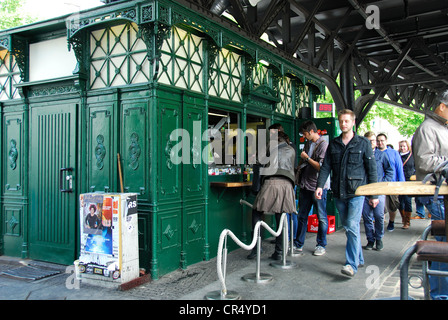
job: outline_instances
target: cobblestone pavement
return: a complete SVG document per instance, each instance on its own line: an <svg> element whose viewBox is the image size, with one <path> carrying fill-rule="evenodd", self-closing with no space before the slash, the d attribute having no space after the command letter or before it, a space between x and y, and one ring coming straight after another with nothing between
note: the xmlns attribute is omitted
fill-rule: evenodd
<svg viewBox="0 0 448 320"><path fill-rule="evenodd" d="M187 294L195 291L218 280L217 271L217 265L216 258L206 261L201 262L189 267L185 270L177 270L160 278L159 280L139 286L138 288L129 290L128 295L140 298L162 300L175 300ZM248 252L241 249L228 253L226 272L229 274L247 267L253 265L255 261L246 259ZM264 241L263 246L264 252L261 257L267 260L269 255L273 251L274 245L268 241Z"/></svg>
<svg viewBox="0 0 448 320"><path fill-rule="evenodd" d="M325 256L317 257L312 255L315 244L315 234L307 234L303 257L293 258L299 265L297 270L284 271L269 267L270 259L274 246L269 240L263 241L262 272L274 273L275 280L270 285L248 284L241 280L241 273L255 272L255 261L246 259L248 252L240 249L228 253L226 273L229 284L228 289L236 288L244 293L243 299L324 299L374 300L379 299L396 299L399 295L400 278L399 263L403 252L417 240L430 221L414 221L410 230L401 230L399 224L393 233L387 233L384 238L385 248L382 252L364 251L366 264L352 280L341 275L340 269L344 261L345 235L343 229L327 236L329 243ZM150 281L130 290L123 291L82 283L77 290L69 281L73 274L67 273L67 266L58 266L61 270L61 274L35 281L19 280L0 275L0 299L5 300L107 300L181 300L185 299L204 300L204 292L220 289L217 273L216 258L207 261L203 261L190 266L185 270L177 270L161 277L156 281ZM368 288L369 266L376 266L380 272L378 288ZM421 264L413 259L410 265L409 275L421 276ZM5 257L0 257L0 273L11 267L11 263L20 263L19 258L9 263ZM409 295L415 299L423 299L423 289L409 287ZM366 237L362 235L363 245Z"/></svg>
<svg viewBox="0 0 448 320"><path fill-rule="evenodd" d="M384 299L388 299L392 297L400 297L400 272L399 265L397 265L386 279L372 298L380 300ZM417 300L424 300L424 292L421 280L423 275L422 272L422 264L413 257L410 262L409 271L410 282L413 286L409 286L409 295L412 299Z"/></svg>

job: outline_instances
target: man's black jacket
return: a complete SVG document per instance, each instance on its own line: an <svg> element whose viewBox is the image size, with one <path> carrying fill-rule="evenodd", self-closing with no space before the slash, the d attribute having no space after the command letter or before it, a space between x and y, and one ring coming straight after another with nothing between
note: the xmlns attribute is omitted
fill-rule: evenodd
<svg viewBox="0 0 448 320"><path fill-rule="evenodd" d="M355 133L354 136L347 145L343 144L341 135L337 137L330 142L325 156L324 161L319 173L317 187L323 187L328 176L332 171L331 183L331 187L334 197L342 199L354 197L356 189L360 186L371 183L377 182L377 176L376 163L370 141L365 138L360 136Z"/></svg>

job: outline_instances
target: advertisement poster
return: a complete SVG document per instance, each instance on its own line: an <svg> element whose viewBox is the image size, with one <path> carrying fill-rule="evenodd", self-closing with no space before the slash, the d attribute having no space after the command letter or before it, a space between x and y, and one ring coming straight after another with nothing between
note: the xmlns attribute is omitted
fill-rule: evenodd
<svg viewBox="0 0 448 320"><path fill-rule="evenodd" d="M112 199L99 194L84 194L81 198L81 225L82 239L84 239L84 251L90 253L112 255L113 251L112 242L113 244L112 227Z"/></svg>
<svg viewBox="0 0 448 320"><path fill-rule="evenodd" d="M79 273L84 281L103 279L100 281L129 281L139 276L138 236L138 217L137 194L133 193L118 194L92 193L80 194L80 255L76 263Z"/></svg>

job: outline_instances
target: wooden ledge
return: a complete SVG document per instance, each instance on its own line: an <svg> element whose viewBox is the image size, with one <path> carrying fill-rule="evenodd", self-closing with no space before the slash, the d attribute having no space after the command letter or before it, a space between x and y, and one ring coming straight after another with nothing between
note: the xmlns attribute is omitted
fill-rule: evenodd
<svg viewBox="0 0 448 320"><path fill-rule="evenodd" d="M364 185L360 187L356 190L355 195L363 196L376 195L400 195L421 196L425 196L434 195L436 186L429 183L423 184L422 181L407 181L403 182L381 182ZM448 185L444 182L439 190L439 195L448 195Z"/></svg>
<svg viewBox="0 0 448 320"><path fill-rule="evenodd" d="M215 187L233 188L236 187L245 187L252 186L252 182L210 182L210 186Z"/></svg>

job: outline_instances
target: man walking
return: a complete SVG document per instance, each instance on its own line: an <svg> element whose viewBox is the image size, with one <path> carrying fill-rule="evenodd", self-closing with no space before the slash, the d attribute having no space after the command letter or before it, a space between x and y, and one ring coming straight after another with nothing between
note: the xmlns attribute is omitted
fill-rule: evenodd
<svg viewBox="0 0 448 320"><path fill-rule="evenodd" d="M413 137L412 144L416 173L416 179L420 181L424 179L428 173L432 173L437 166L448 160L448 89L439 98L440 103L434 111L427 113L424 121L416 131ZM432 299L448 299L448 277L430 276L429 279ZM424 204L430 213L433 220L441 220L445 219L445 211L443 199L441 196L435 202L432 195L428 197L420 197L420 201ZM448 267L447 263L431 262L431 270L438 270L447 271ZM446 241L445 237L435 237L439 241Z"/></svg>
<svg viewBox="0 0 448 320"><path fill-rule="evenodd" d="M327 195L327 191L329 187L329 178L323 189L321 199L316 199L314 193L316 189L319 170L323 162L328 145L328 143L323 137L318 134L316 124L312 121L304 121L299 129L307 141L303 150L300 155L301 159L299 165L300 170L299 195L299 206L298 221L297 236L295 240L297 251L301 252L305 241L308 221L308 215L314 203L317 210L318 221L317 244L313 254L317 256L325 254L327 242L326 237L328 226L328 222L326 209Z"/></svg>
<svg viewBox="0 0 448 320"><path fill-rule="evenodd" d="M400 154L395 150L387 146L387 136L383 133L377 134L377 146L379 150L386 153L388 157L391 166L394 170L394 181L405 181L403 169L403 163ZM391 232L394 231L394 224L396 213L399 208L399 202L398 195L387 195L386 198L386 208L389 213L389 222L387 228L387 230ZM405 224L407 217L402 215L403 224ZM410 220L410 213L409 218Z"/></svg>
<svg viewBox="0 0 448 320"><path fill-rule="evenodd" d="M362 252L360 232L360 222L364 200L364 196L355 196L355 192L358 187L369 183L373 183L377 182L377 177L376 162L372 150L370 142L365 138L357 135L353 130L355 123L355 115L353 111L345 109L338 113L338 120L342 134L330 142L325 156L323 164L320 170L315 193L316 199L321 199L323 194L323 188L331 172L333 173L331 181L331 186L335 199L335 204L338 210L342 224L346 231L347 242L346 243L346 261L341 271L344 275L354 276L358 270L358 266L364 264L364 260ZM377 197L372 196L368 202L375 208L379 201Z"/></svg>
<svg viewBox="0 0 448 320"><path fill-rule="evenodd" d="M376 243L375 249L379 251L383 249L383 244L382 239L384 235L384 217L385 195L382 195L378 197L379 202L376 207L372 207L369 202L370 197L366 197L364 203L362 215L367 239L367 245L363 248L371 251ZM375 132L369 131L363 135L370 141L375 158L377 167L377 174L378 182L392 181L394 177L394 170L390 165L387 155L376 148L377 142Z"/></svg>

